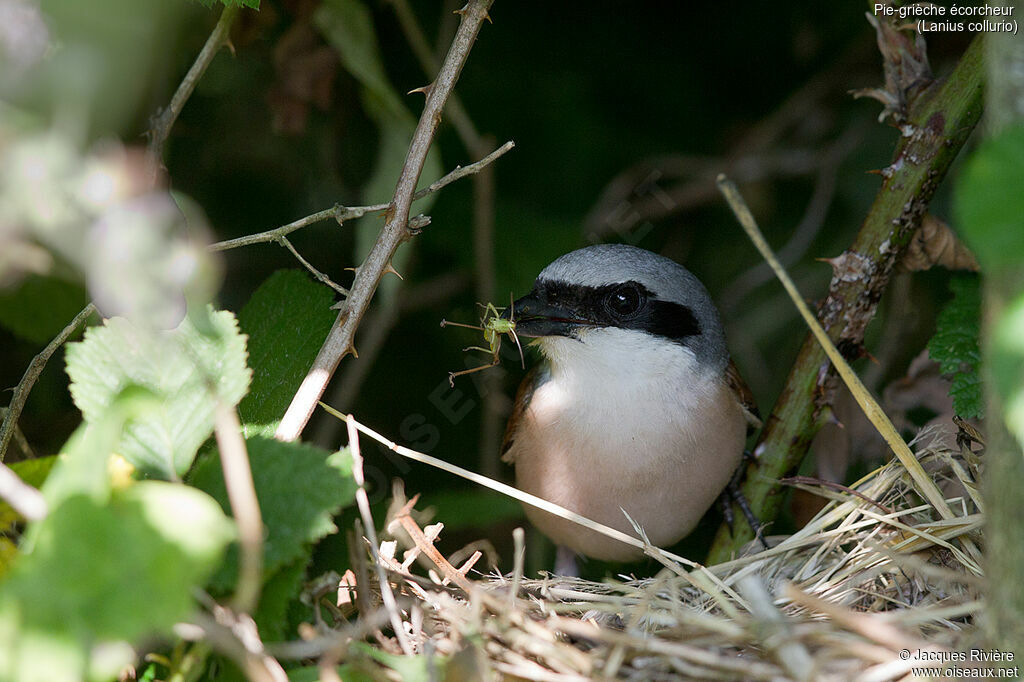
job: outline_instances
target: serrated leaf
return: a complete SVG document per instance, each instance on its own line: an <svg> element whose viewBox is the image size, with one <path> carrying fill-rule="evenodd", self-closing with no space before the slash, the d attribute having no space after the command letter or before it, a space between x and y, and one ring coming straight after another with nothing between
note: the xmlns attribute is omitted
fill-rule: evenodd
<svg viewBox="0 0 1024 682"><path fill-rule="evenodd" d="M971 275L961 275L949 280L954 297L939 314L936 325L936 333L928 344L929 356L940 364L940 372L951 377L952 384L950 392L954 402L954 410L960 416L967 418L981 416L983 409L981 380L978 372L980 363L980 347L979 343L981 298L978 277Z"/></svg>
<svg viewBox="0 0 1024 682"><path fill-rule="evenodd" d="M297 270L283 270L274 273L262 283L239 314L239 325L248 338L249 361L253 374L250 391L239 406L239 413L246 435L272 434L317 354L336 317L336 313L329 309L333 302L333 294L329 289L312 281L304 272Z"/></svg>
<svg viewBox="0 0 1024 682"><path fill-rule="evenodd" d="M1024 259L1024 193L1019 190L1024 186L1024 124L1008 128L983 142L967 162L956 190L955 201L959 230L977 257L984 271L993 273L1005 267L1018 267Z"/></svg>
<svg viewBox="0 0 1024 682"><path fill-rule="evenodd" d="M356 488L351 473L351 458L347 451L333 453L300 443L287 443L257 435L246 441L256 491L265 528L264 575L269 576L287 564L307 556L309 545L337 530L331 518L340 509L353 501ZM225 512L231 513L219 457L214 454L198 464L192 478L193 485L207 492L220 503ZM232 547L223 565L211 582L217 592L227 592L236 580L238 571L237 549Z"/></svg>
<svg viewBox="0 0 1024 682"><path fill-rule="evenodd" d="M84 287L52 277L29 275L17 287L10 289L0 288L0 324L22 338L37 344L48 344L88 303Z"/></svg>
<svg viewBox="0 0 1024 682"><path fill-rule="evenodd" d="M213 570L233 532L233 525L209 496L183 485L152 481L139 483L115 494L106 504L83 495L68 498L39 523L33 550L18 559L9 578L0 588L0 680L70 680L83 678L84 665L96 644L136 640L146 635L167 633L194 608L192 593Z"/></svg>
<svg viewBox="0 0 1024 682"><path fill-rule="evenodd" d="M199 331L190 316L171 332L151 332L120 318L109 319L102 327L90 327L81 343L68 344L66 353L71 395L88 423L99 421L122 391L129 386L141 387L158 397L159 402L144 414L131 421L121 439L120 452L129 462L147 474L175 480L189 468L199 447L212 434L214 408L218 400L234 406L245 395L252 374L246 365L245 337L239 332L234 316L227 311L209 312L207 330Z"/></svg>

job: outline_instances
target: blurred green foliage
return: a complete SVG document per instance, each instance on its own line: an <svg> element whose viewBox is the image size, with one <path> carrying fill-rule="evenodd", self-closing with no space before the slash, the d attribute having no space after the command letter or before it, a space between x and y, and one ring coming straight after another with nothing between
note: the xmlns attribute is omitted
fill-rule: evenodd
<svg viewBox="0 0 1024 682"><path fill-rule="evenodd" d="M984 413L984 405L979 368L981 359L979 339L981 318L981 295L979 278L975 276L959 276L949 280L954 297L943 309L937 320L935 335L928 344L929 355L940 364L940 372L952 377L951 393L956 414L967 419L979 417Z"/></svg>

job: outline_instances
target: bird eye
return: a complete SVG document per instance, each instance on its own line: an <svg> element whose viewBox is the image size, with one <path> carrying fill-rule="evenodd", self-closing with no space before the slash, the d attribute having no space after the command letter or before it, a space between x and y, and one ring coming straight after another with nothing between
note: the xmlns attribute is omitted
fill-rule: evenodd
<svg viewBox="0 0 1024 682"><path fill-rule="evenodd" d="M617 316L622 317L628 316L634 314L639 311L643 303L643 298L641 293L633 284L627 284L616 288L605 298L605 303L609 310Z"/></svg>

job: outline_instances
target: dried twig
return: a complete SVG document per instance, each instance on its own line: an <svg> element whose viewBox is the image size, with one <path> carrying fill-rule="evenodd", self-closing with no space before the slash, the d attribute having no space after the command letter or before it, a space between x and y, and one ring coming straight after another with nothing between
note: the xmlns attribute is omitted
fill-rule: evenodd
<svg viewBox="0 0 1024 682"><path fill-rule="evenodd" d="M382 599L389 616L395 636L403 652L407 655L412 655L413 650L403 627L398 607L380 556L380 548L365 486L363 463L358 432L355 427L354 420L349 419L348 423L349 447L353 462L353 477L357 485L356 498L358 508L364 524L380 586Z"/></svg>
<svg viewBox="0 0 1024 682"><path fill-rule="evenodd" d="M376 242L358 270L346 305L339 315L312 366L280 423L275 436L282 440L294 440L300 435L342 357L353 350L355 332L367 309L380 280L391 265L392 256L400 244L411 237L408 224L414 191L434 135L440 122L444 105L456 82L493 0L471 0L462 13L461 25L435 81L431 86L390 206L386 211L387 220Z"/></svg>
<svg viewBox="0 0 1024 682"><path fill-rule="evenodd" d="M2 425L0 429L0 462L2 462L18 420L27 400L28 395L53 353L73 335L97 309L91 302L81 311L74 318L39 354L35 356L16 387Z"/></svg>
<svg viewBox="0 0 1024 682"><path fill-rule="evenodd" d="M214 649L233 661L251 682L287 682L287 676L279 662L264 651L262 643L255 634L255 624L250 620L237 620L226 624L219 621L226 619L235 619L235 614L221 613L219 619L201 612L194 616L193 621L202 631L204 640Z"/></svg>
<svg viewBox="0 0 1024 682"><path fill-rule="evenodd" d="M152 122L150 132L150 141L148 147L153 167L153 177L163 157L163 148L174 124L197 84L221 48L229 43L229 34L230 28L240 9L238 5L227 3L217 23L193 64L175 92L168 106L157 115Z"/></svg>
<svg viewBox="0 0 1024 682"><path fill-rule="evenodd" d="M435 547L438 525L421 529L406 506L396 517L415 542L403 565L386 556L392 579L413 597L404 622L418 649L472 658L472 679L487 679L489 670L535 680L632 679L750 679L767 680L855 679L888 680L928 662L902 660L898 649L951 652L976 643L980 627L970 620L982 613L984 584L962 554L948 554L949 541L979 532L975 510L968 502L951 524L938 528L930 504L913 505L917 497L902 464L895 459L852 485L857 495L835 499L797 534L785 539L775 548L710 568L727 583L739 585L747 599L729 596L731 610L721 608L722 595L667 571L652 579L593 582L572 578L520 579L529 598L519 598L508 588L519 572L472 581ZM407 572L418 553L429 557L440 573L428 579ZM940 476L950 475L953 453L935 452L930 458ZM890 500L895 510L885 517L874 512L873 499ZM976 463L963 462L974 480L980 472ZM458 591L446 587L447 580L460 585Z"/></svg>
<svg viewBox="0 0 1024 682"><path fill-rule="evenodd" d="M215 433L227 492L233 516L238 527L240 552L239 577L233 604L235 610L241 613L252 613L258 602L262 584L263 556L263 525L249 460L237 413L234 408L219 402L215 410Z"/></svg>

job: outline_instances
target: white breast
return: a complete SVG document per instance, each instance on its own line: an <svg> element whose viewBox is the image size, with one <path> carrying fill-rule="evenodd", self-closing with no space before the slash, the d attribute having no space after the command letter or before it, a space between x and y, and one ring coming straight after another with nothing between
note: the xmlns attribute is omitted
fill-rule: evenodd
<svg viewBox="0 0 1024 682"><path fill-rule="evenodd" d="M700 368L690 349L638 331L607 328L587 331L580 338L548 337L541 340L542 351L550 362L550 378L536 389L507 454L515 463L517 484L520 488L635 536L622 510L641 525L654 545L669 545L687 534L717 497L740 462L746 424L741 409L725 383L722 371ZM638 550L528 506L527 513L533 523L556 542L593 557L614 560L636 558Z"/></svg>

